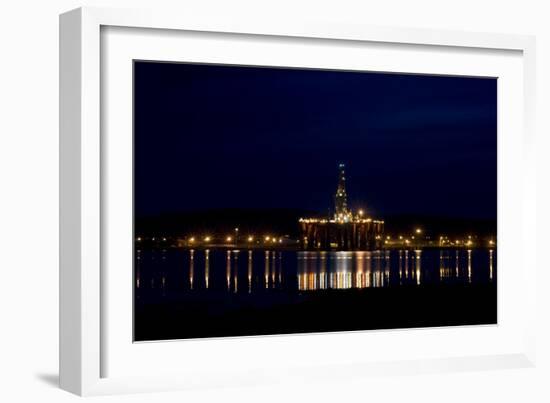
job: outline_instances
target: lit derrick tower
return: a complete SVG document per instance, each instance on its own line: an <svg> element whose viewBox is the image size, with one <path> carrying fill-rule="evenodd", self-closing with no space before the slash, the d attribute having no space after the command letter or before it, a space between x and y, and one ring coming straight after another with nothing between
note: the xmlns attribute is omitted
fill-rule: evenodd
<svg viewBox="0 0 550 403"><path fill-rule="evenodd" d="M352 216L350 211L347 206L347 198L345 178L345 166L342 162L339 165L339 177L337 190L335 196L335 220L340 221L349 221Z"/></svg>
<svg viewBox="0 0 550 403"><path fill-rule="evenodd" d="M300 218L301 240L302 247L306 250L341 250L345 251L360 250L376 250L383 247L384 221L364 216L364 211L360 209L355 217L347 203L345 165L341 163L338 165L339 175L338 184L334 199L335 209L333 219L321 218Z"/></svg>

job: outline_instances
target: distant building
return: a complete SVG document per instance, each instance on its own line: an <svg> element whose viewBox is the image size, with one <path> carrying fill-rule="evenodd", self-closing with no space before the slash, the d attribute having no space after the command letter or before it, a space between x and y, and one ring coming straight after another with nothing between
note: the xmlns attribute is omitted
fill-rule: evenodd
<svg viewBox="0 0 550 403"><path fill-rule="evenodd" d="M381 248L383 244L384 221L366 217L363 209L354 214L347 204L345 164L338 164L339 173L338 184L334 199L334 214L332 218L300 218L301 238L302 249L309 250L371 250Z"/></svg>

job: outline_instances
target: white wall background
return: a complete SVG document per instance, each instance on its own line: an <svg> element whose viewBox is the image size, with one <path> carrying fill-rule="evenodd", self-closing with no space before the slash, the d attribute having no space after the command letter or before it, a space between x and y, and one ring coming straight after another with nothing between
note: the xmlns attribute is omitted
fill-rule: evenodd
<svg viewBox="0 0 550 403"><path fill-rule="evenodd" d="M541 273L539 280L539 311L540 325L538 351L539 363L536 369L358 379L342 382L286 387L281 386L94 398L105 401L204 401L275 402L296 400L328 402L341 401L421 401L426 402L503 401L550 402L550 357L549 294L546 290L550 281L543 259L549 221L549 164L548 160L550 127L550 12L547 1L526 0L518 1L486 0L380 0L376 1L236 0L155 0L74 1L70 0L4 0L0 5L0 323L0 400L7 402L28 401L75 401L76 397L57 389L58 281L58 14L81 5L93 5L115 7L169 7L181 12L230 16L245 13L250 16L268 14L275 20L289 16L380 25L460 29L481 31L534 34L538 40L538 117L539 211L538 248Z"/></svg>

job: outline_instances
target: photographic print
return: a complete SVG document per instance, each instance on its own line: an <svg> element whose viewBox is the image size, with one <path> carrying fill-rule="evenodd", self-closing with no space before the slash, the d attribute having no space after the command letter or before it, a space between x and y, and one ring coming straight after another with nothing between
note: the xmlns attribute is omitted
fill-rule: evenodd
<svg viewBox="0 0 550 403"><path fill-rule="evenodd" d="M357 71L137 61L133 65L134 99L134 340L138 341L489 324L497 324L497 78L426 75Z"/></svg>

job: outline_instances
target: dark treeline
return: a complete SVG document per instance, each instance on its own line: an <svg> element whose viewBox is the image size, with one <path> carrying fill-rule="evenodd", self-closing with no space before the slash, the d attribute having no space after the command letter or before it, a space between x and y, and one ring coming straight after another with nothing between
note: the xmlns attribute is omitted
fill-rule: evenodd
<svg viewBox="0 0 550 403"><path fill-rule="evenodd" d="M497 231L497 221L489 219L450 217L403 215L401 216L393 216L385 219L385 232L396 235L405 235L411 233L417 228L422 228L424 235L437 236L443 235L448 236L477 235L481 237L490 236L495 236Z"/></svg>
<svg viewBox="0 0 550 403"><path fill-rule="evenodd" d="M243 235L252 234L271 234L297 236L299 232L298 221L300 217L310 216L313 212L297 209L215 209L173 214L166 214L152 217L136 218L135 225L136 235L155 235L178 236L187 235L193 233L197 235L208 233L213 234L233 234L235 228L239 227L239 233Z"/></svg>

